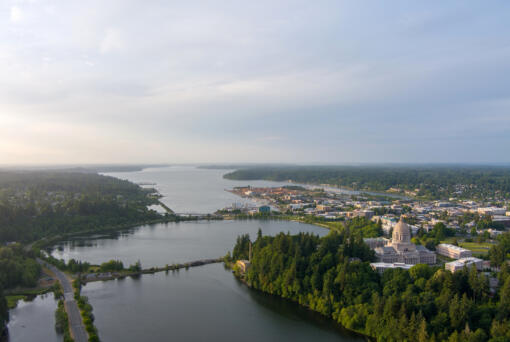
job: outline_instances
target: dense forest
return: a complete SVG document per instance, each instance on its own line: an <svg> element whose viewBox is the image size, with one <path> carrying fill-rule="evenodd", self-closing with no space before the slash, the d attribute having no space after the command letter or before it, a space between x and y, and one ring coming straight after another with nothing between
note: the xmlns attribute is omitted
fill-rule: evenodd
<svg viewBox="0 0 510 342"><path fill-rule="evenodd" d="M0 247L0 288L6 289L13 288L18 286L23 287L35 287L41 272L41 266L36 262L34 258L28 255L29 252L24 251L21 245L17 244L5 247Z"/></svg>
<svg viewBox="0 0 510 342"><path fill-rule="evenodd" d="M278 181L285 181L290 180L297 183L326 184L364 191L387 191L391 189L415 193L419 197L434 199L446 199L452 196L460 198L510 198L510 167L442 166L423 167L419 166L402 166L398 167L382 166L283 166L279 167L259 167L243 168L225 175L225 178L235 180L251 180L260 179Z"/></svg>
<svg viewBox="0 0 510 342"><path fill-rule="evenodd" d="M474 268L452 273L439 267L432 267L422 264L414 266L408 271L400 269L388 270L381 275L372 270L369 264L374 258L374 254L363 242L360 234L351 234L348 228L342 231L334 231L322 238L308 234L290 235L281 233L275 237L263 236L259 233L253 245L252 265L244 276L248 285L256 289L292 300L332 318L347 328L383 341L510 341L510 277L506 263L499 274L500 287L497 293L491 293L487 277ZM248 259L249 237L245 235L238 238L232 254L232 260Z"/></svg>
<svg viewBox="0 0 510 342"><path fill-rule="evenodd" d="M0 340L2 339L8 319L8 309L6 300L3 294L3 290L0 286Z"/></svg>
<svg viewBox="0 0 510 342"><path fill-rule="evenodd" d="M36 284L41 272L41 266L29 254L32 252L26 252L19 243L5 247L0 247L0 338L4 329L8 319L8 313L7 304L3 293L3 289L9 289L17 287L34 287Z"/></svg>
<svg viewBox="0 0 510 342"><path fill-rule="evenodd" d="M157 198L151 194L152 190L144 189L133 183L115 178L91 173L45 171L21 172L10 172L2 171L0 175L0 242L13 241L21 241L26 242L53 235L81 231L100 230L104 228L140 223L160 218L156 212L147 209L148 205L156 203Z"/></svg>

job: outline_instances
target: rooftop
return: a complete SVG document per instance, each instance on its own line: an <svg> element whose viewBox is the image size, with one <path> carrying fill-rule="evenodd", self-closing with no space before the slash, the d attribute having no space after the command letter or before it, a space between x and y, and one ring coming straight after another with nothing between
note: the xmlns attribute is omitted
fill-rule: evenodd
<svg viewBox="0 0 510 342"><path fill-rule="evenodd" d="M443 247L448 248L459 251L459 252L468 251L470 250L461 247L450 244L439 244L438 247Z"/></svg>

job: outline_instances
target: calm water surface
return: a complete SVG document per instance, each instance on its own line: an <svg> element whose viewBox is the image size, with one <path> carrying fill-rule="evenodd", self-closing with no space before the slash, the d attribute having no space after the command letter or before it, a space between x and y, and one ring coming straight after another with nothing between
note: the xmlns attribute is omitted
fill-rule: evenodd
<svg viewBox="0 0 510 342"><path fill-rule="evenodd" d="M8 324L9 335L8 342L32 342L36 341L53 342L59 342L63 340L62 336L57 334L54 327L55 323L54 314L57 307L57 302L54 297L53 293L38 296L32 301L19 301L15 309L10 310L10 320Z"/></svg>
<svg viewBox="0 0 510 342"><path fill-rule="evenodd" d="M123 280L89 283L82 290L93 306L100 337L103 342L132 341L263 341L356 341L361 340L342 330L331 321L302 308L294 303L251 290L234 278L230 271L225 270L220 263L173 272L145 275L137 279L128 278Z"/></svg>
<svg viewBox="0 0 510 342"><path fill-rule="evenodd" d="M249 203L253 204L254 202L235 195L224 190L236 187L249 185L257 187L268 187L273 186L289 185L289 183L283 182L259 181L236 181L224 179L223 175L229 172L229 170L200 169L192 166L171 166L173 167L155 168L150 168L137 172L129 172L107 173L105 174L115 177L128 180L137 183L155 183L154 187L164 196L161 201L177 213L212 213L219 209L230 206L234 203Z"/></svg>
<svg viewBox="0 0 510 342"><path fill-rule="evenodd" d="M89 283L83 289L83 294L90 298L101 340L106 342L127 341L274 341L349 341L358 340L333 322L288 301L251 290L237 280L220 263L184 270L112 281ZM323 235L328 231L316 226L292 222L255 220L251 221L214 221L188 222L148 225L114 234L76 237L71 241L64 241L55 246L52 253L55 257L100 263L112 259L122 260L126 266L140 260L143 267L148 267L222 256L232 249L238 235L248 233L253 239L260 227L264 235L274 235L282 231L294 234L300 231ZM224 190L243 185L262 186L277 186L285 183L259 181L239 182L222 179L225 170L208 170L191 167L170 167L125 173L110 173L109 175L139 183L156 183L155 187L165 196L162 201L178 213L210 213L236 202L247 202ZM16 309L11 311L11 341L60 341L54 330L54 314L56 302L51 295L37 298L33 303L23 303Z"/></svg>
<svg viewBox="0 0 510 342"><path fill-rule="evenodd" d="M126 266L140 260L143 267L162 266L167 264L187 262L207 258L215 258L223 256L234 247L237 236L241 234L249 234L254 240L259 227L264 235L274 235L280 232L289 232L293 234L300 232L308 232L322 236L328 233L326 229L312 225L285 221L252 220L234 221L224 220L226 221L204 221L172 223L149 225L115 234L105 235L85 236L68 241L64 241L53 249L52 255L67 260L72 258L96 264L113 259L121 260Z"/></svg>

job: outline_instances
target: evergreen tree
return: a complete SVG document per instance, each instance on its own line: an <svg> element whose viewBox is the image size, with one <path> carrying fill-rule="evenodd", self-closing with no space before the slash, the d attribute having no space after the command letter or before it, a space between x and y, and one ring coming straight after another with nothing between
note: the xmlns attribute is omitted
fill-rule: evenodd
<svg viewBox="0 0 510 342"><path fill-rule="evenodd" d="M8 314L8 308L6 300L3 294L3 290L0 286L0 337L2 336L6 326L9 317Z"/></svg>

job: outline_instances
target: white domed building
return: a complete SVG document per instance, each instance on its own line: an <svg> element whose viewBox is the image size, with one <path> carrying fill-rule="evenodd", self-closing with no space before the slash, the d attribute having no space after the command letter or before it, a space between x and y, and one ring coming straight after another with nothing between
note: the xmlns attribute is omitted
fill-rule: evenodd
<svg viewBox="0 0 510 342"><path fill-rule="evenodd" d="M391 242L385 246L376 248L374 249L379 262L388 263L421 264L419 263L428 264L436 264L436 254L423 246L411 243L411 233L409 225L401 218L394 228L393 230Z"/></svg>

